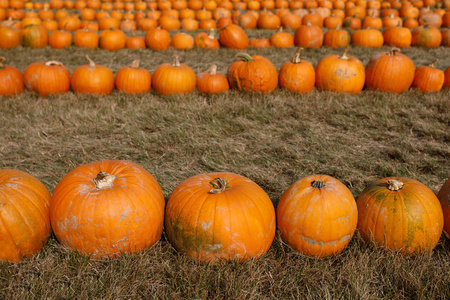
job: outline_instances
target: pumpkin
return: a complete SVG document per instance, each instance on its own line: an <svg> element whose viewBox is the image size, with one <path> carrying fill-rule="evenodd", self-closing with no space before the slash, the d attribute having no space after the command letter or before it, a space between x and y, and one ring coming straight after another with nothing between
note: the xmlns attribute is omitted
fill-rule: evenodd
<svg viewBox="0 0 450 300"><path fill-rule="evenodd" d="M139 67L139 60L134 60L129 67L124 67L119 70L116 75L115 82L115 87L119 90L131 94L149 92L151 88L151 75L149 71L145 69Z"/></svg>
<svg viewBox="0 0 450 300"><path fill-rule="evenodd" d="M385 91L395 93L402 93L410 87L414 79L415 69L413 61L408 57L400 53L400 49L394 48L390 51L380 53L372 57L366 67L366 85L367 89L374 90Z"/></svg>
<svg viewBox="0 0 450 300"><path fill-rule="evenodd" d="M415 71L415 75L414 80L412 84L412 87L416 88L423 92L437 92L441 90L444 83L445 76L443 71L435 68L434 64L437 60L437 59L428 66L422 66L418 67Z"/></svg>
<svg viewBox="0 0 450 300"><path fill-rule="evenodd" d="M197 79L197 89L200 93L209 94L215 94L227 91L229 90L229 85L227 77L223 74L217 72L217 66L213 64L210 68L208 72L205 72L199 75Z"/></svg>
<svg viewBox="0 0 450 300"><path fill-rule="evenodd" d="M260 92L265 93L274 91L277 87L278 83L278 76L277 71L271 62L267 59L261 56L251 56L246 53L239 53L237 56L238 60L234 61L228 68L227 77L231 88L249 92Z"/></svg>
<svg viewBox="0 0 450 300"><path fill-rule="evenodd" d="M277 206L277 219L278 229L284 242L299 252L310 256L321 257L334 255L340 253L349 243L356 229L358 214L355 200L351 192L346 186L336 179L330 176L324 175L312 175L303 178L292 184L283 194Z"/></svg>
<svg viewBox="0 0 450 300"><path fill-rule="evenodd" d="M239 49L241 50L247 48L249 44L249 40L247 35L243 29L239 26L234 24L230 24L222 28L219 35L219 41L221 45L227 48L235 49Z"/></svg>
<svg viewBox="0 0 450 300"><path fill-rule="evenodd" d="M420 26L413 29L412 34L412 46L417 46L427 48L436 48L440 46L442 39L441 33L437 27L426 25L424 26Z"/></svg>
<svg viewBox="0 0 450 300"><path fill-rule="evenodd" d="M20 31L15 28L9 26L1 25L0 26L0 49L7 49L19 46L21 42Z"/></svg>
<svg viewBox="0 0 450 300"><path fill-rule="evenodd" d="M213 29L210 29L210 33L208 35L206 32L202 32L197 34L194 39L194 43L195 47L200 48L209 49L211 50L220 48L219 40L215 38L215 29L211 28Z"/></svg>
<svg viewBox="0 0 450 300"><path fill-rule="evenodd" d="M171 41L171 46L179 50L189 50L193 48L194 44L194 38L190 35L182 32L178 32L173 35Z"/></svg>
<svg viewBox="0 0 450 300"><path fill-rule="evenodd" d="M363 89L365 81L365 70L361 61L353 56L347 56L348 48L341 56L337 55L330 55L320 60L315 70L316 78L316 87L321 90L336 92L342 92L354 94L358 93Z"/></svg>
<svg viewBox="0 0 450 300"><path fill-rule="evenodd" d="M285 29L291 29L295 30L301 26L301 18L297 15L289 13L281 17L281 26Z"/></svg>
<svg viewBox="0 0 450 300"><path fill-rule="evenodd" d="M441 34L442 38L441 45L445 47L450 47L450 28L445 28L441 30Z"/></svg>
<svg viewBox="0 0 450 300"><path fill-rule="evenodd" d="M31 256L40 250L47 241L50 236L51 230L49 214L49 208L50 194L46 187L39 180L27 173L22 171L10 169L0 169L0 189L2 193L0 200L1 213L0 232L0 261L7 261L17 263L24 257Z"/></svg>
<svg viewBox="0 0 450 300"><path fill-rule="evenodd" d="M447 179L446 181L441 188L438 193L438 198L441 204L443 212L444 220L444 232L447 238L450 239L450 179Z"/></svg>
<svg viewBox="0 0 450 300"><path fill-rule="evenodd" d="M320 48L323 43L323 33L320 27L316 25L311 25L309 22L305 25L300 26L295 32L294 35L294 42L295 46L306 48L308 47L313 48Z"/></svg>
<svg viewBox="0 0 450 300"><path fill-rule="evenodd" d="M38 62L30 64L24 71L24 83L26 88L33 92L37 92L42 97L53 94L65 93L69 91L70 87L70 75L69 71L61 62L55 61L49 61L47 62Z"/></svg>
<svg viewBox="0 0 450 300"><path fill-rule="evenodd" d="M351 36L351 41L352 45L354 45L364 47L378 48L382 46L384 42L382 33L378 30L374 29L360 29L354 31Z"/></svg>
<svg viewBox="0 0 450 300"><path fill-rule="evenodd" d="M12 66L3 65L4 57L0 57L0 96L13 96L21 93L24 89L24 82L22 73L16 68Z"/></svg>
<svg viewBox="0 0 450 300"><path fill-rule="evenodd" d="M142 167L129 161L109 161L105 160L79 166L68 173L55 187L50 203L50 217L53 231L57 239L65 246L96 258L111 257L123 253L135 253L143 249L150 247L160 239L162 233L165 202L161 188L153 176Z"/></svg>
<svg viewBox="0 0 450 300"><path fill-rule="evenodd" d="M236 24L238 24L241 28L246 29L254 29L257 27L258 21L257 17L255 17L255 15L249 12L246 13L240 14L239 15Z"/></svg>
<svg viewBox="0 0 450 300"><path fill-rule="evenodd" d="M167 236L172 245L179 251L187 256L201 261L212 262L223 260L235 259L240 261L259 257L267 252L270 247L275 235L276 224L274 207L269 197L256 183L245 177L230 173L212 173L194 176L180 183L173 191L168 201L165 213L165 227Z"/></svg>
<svg viewBox="0 0 450 300"><path fill-rule="evenodd" d="M89 30L86 27L85 29L76 31L73 38L74 42L74 46L84 48L94 49L98 48L99 37L97 33Z"/></svg>
<svg viewBox="0 0 450 300"><path fill-rule="evenodd" d="M48 34L46 29L41 25L28 25L23 28L21 32L21 43L23 47L36 48L42 48L47 46L48 40Z"/></svg>
<svg viewBox="0 0 450 300"><path fill-rule="evenodd" d="M445 75L444 84L443 86L448 89L449 87L450 89L450 67L449 67L445 70L444 75Z"/></svg>
<svg viewBox="0 0 450 300"><path fill-rule="evenodd" d="M293 36L289 33L287 32L283 32L283 28L279 26L279 31L271 36L270 39L270 44L276 48L285 48L294 46L294 40Z"/></svg>
<svg viewBox="0 0 450 300"><path fill-rule="evenodd" d="M145 38L141 36L131 36L126 39L125 47L128 49L145 49L146 45L145 44Z"/></svg>
<svg viewBox="0 0 450 300"><path fill-rule="evenodd" d="M357 227L362 237L367 241L373 241L376 245L398 251L404 254L418 254L426 252L431 252L438 242L443 228L443 213L439 200L431 190L421 183L415 180L406 178L388 177L374 182L365 188L357 199L358 215L358 223Z"/></svg>
<svg viewBox="0 0 450 300"><path fill-rule="evenodd" d="M196 86L196 75L194 71L189 66L180 63L178 56L175 56L173 63L166 63L159 66L157 68L154 72L152 78L152 85L154 90L160 94L164 95L177 94L184 94L192 92Z"/></svg>
<svg viewBox="0 0 450 300"><path fill-rule="evenodd" d="M123 31L116 29L110 29L112 30L108 30L102 31L99 37L99 44L100 48L105 49L110 51L114 51L119 50L125 48L126 36L123 32Z"/></svg>
<svg viewBox="0 0 450 300"><path fill-rule="evenodd" d="M49 46L55 49L64 49L62 48L70 47L72 43L72 34L66 31L63 30L59 31L55 31L51 33L48 39Z"/></svg>
<svg viewBox="0 0 450 300"><path fill-rule="evenodd" d="M305 60L301 60L300 55L303 48L299 48L294 57L291 61L285 63L281 68L279 74L279 86L284 89L285 89L299 93L308 93L312 91L315 85L315 70L311 63Z"/></svg>
<svg viewBox="0 0 450 300"><path fill-rule="evenodd" d="M268 14L261 14L257 21L257 24L258 28L263 29L276 29L281 26L281 21L279 17L275 14L271 13L266 13Z"/></svg>
<svg viewBox="0 0 450 300"><path fill-rule="evenodd" d="M86 58L90 64L81 66L75 69L71 77L71 85L72 89L75 93L79 93L84 94L84 93L93 94L104 95L109 94L113 91L114 87L114 75L110 69L100 65L96 65L86 54Z"/></svg>
<svg viewBox="0 0 450 300"><path fill-rule="evenodd" d="M390 46L396 47L398 48L402 48L411 47L412 37L411 31L408 28L402 27L400 25L396 27L391 27L385 30L383 33L384 44Z"/></svg>
<svg viewBox="0 0 450 300"><path fill-rule="evenodd" d="M164 50L169 48L170 44L170 35L168 31L160 28L160 27L156 28L152 28L148 30L145 36L145 40L146 44L147 47L153 50Z"/></svg>
<svg viewBox="0 0 450 300"><path fill-rule="evenodd" d="M252 38L250 41L250 47L261 48L259 49L264 48L270 47L270 41L266 38Z"/></svg>
<svg viewBox="0 0 450 300"><path fill-rule="evenodd" d="M340 29L340 22L335 29L331 29L326 32L324 36L323 44L328 47L333 48L347 47L349 43L350 39L349 33L346 30Z"/></svg>

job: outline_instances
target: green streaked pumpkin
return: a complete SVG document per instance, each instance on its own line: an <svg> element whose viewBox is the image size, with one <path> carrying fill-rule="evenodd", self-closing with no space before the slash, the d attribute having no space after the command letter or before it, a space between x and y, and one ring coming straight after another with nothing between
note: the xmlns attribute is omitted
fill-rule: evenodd
<svg viewBox="0 0 450 300"><path fill-rule="evenodd" d="M360 195L357 200L358 214L358 228L363 238L367 241L373 240L374 244L407 254L418 254L431 251L437 245L443 229L443 212L438 199L434 193L423 184L415 180L401 177L389 177L372 182Z"/></svg>

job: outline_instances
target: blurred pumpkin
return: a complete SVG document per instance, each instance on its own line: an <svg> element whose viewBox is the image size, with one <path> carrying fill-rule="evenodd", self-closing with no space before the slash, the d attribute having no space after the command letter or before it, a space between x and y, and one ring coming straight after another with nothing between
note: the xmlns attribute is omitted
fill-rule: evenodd
<svg viewBox="0 0 450 300"><path fill-rule="evenodd" d="M13 96L21 93L24 89L24 81L22 73L18 69L12 66L3 65L4 57L0 57L0 96Z"/></svg>

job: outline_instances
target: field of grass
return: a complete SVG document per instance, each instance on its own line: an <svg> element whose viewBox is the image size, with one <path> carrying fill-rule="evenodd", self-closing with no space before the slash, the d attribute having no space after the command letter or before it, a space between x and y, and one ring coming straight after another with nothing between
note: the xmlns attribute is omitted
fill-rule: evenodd
<svg viewBox="0 0 450 300"><path fill-rule="evenodd" d="M17 97L0 99L0 168L15 168L28 172L43 181L51 192L61 178L76 166L103 159L125 159L140 164L158 180L167 199L174 188L183 180L196 174L220 171L234 172L250 178L262 187L276 205L284 190L299 178L313 174L328 174L343 182L356 198L369 182L388 176L403 176L419 180L436 193L450 173L450 89L428 95L411 90L399 95L367 91L354 96L314 91L304 96L278 90L269 95L249 94L232 91L218 96L203 96L196 92L183 96L162 97L153 92L144 95L130 96L115 91L107 97L77 96L72 93L44 98L26 92ZM268 254L257 260L241 263L232 262L216 265L199 264L178 254L164 237L154 247L135 256L125 255L115 259L92 260L62 247L53 236L40 253L17 264L0 263L0 299L29 299L34 298L57 299L243 299L287 298L336 299L450 299L450 242L442 236L437 248L430 254L409 258L365 244L357 232L348 247L342 254L332 258L313 259L298 254L276 237ZM58 51L50 48L35 50L19 48L0 51L0 55L7 58L6 64L14 65L22 71L32 62L54 59L63 62L71 72L77 67L87 63L83 57L87 54L97 63L111 68L114 72L140 57L142 66L153 72L159 64L171 61L175 53L198 74L205 71L213 63L217 64L219 72L225 73L238 51L223 49L212 51L193 50L186 52L171 50L161 52L120 50L116 52L98 50L87 51L74 48ZM431 50L412 48L402 51L419 66L440 58L436 66L443 70L450 65L449 48L440 48ZM248 53L262 55L270 59L278 70L293 55L296 49L249 49ZM305 50L303 57L315 66L322 57L342 51L324 48L317 50ZM350 48L349 54L357 57L366 65L372 55L390 48L377 49Z"/></svg>

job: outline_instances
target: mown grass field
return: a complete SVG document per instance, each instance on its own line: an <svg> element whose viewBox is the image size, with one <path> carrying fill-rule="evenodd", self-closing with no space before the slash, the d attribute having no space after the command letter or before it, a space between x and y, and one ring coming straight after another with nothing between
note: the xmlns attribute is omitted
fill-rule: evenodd
<svg viewBox="0 0 450 300"><path fill-rule="evenodd" d="M167 200L175 186L188 177L201 173L228 171L243 175L258 183L269 195L275 206L285 189L298 179L311 174L328 174L342 181L356 198L369 182L388 176L403 176L419 180L436 193L450 173L450 90L428 95L411 90L399 95L367 91L354 96L314 91L304 96L278 90L269 95L247 94L233 91L218 96L203 96L196 92L183 96L162 97L153 92L145 95L130 96L115 91L107 97L77 96L72 93L44 98L26 92L17 97L0 99L0 168L15 168L28 172L43 181L51 192L60 179L75 166L103 159L126 159L142 165L159 181ZM269 298L358 299L450 299L450 242L443 237L433 253L416 257L405 257L365 244L357 232L348 248L335 258L313 259L298 254L276 237L268 254L260 259L243 263L230 262L217 265L199 264L180 255L173 249L164 236L153 248L133 256L125 255L116 259L92 260L64 248L53 237L38 255L16 264L0 263L0 298L11 299L261 299ZM186 52L171 50L161 52L120 50L116 52L89 51L73 48L59 51L49 48L38 50L19 48L0 51L0 55L7 58L6 64L14 65L22 71L32 62L54 59L63 62L71 72L77 67L87 63L84 57L87 53L97 63L111 68L114 72L140 57L142 66L153 72L159 64L170 62L175 53L198 74L205 71L213 63L217 64L219 72L225 73L238 51L223 49L215 51L194 50ZM441 47L433 50L410 48L401 52L412 58L417 67L439 58L436 66L443 70L450 65L450 49ZM246 52L262 55L270 59L278 70L293 55L296 49L250 49ZM303 57L314 65L325 56L343 51L324 48L317 50L305 50ZM377 49L350 48L349 54L357 57L366 65L372 55L390 48Z"/></svg>

